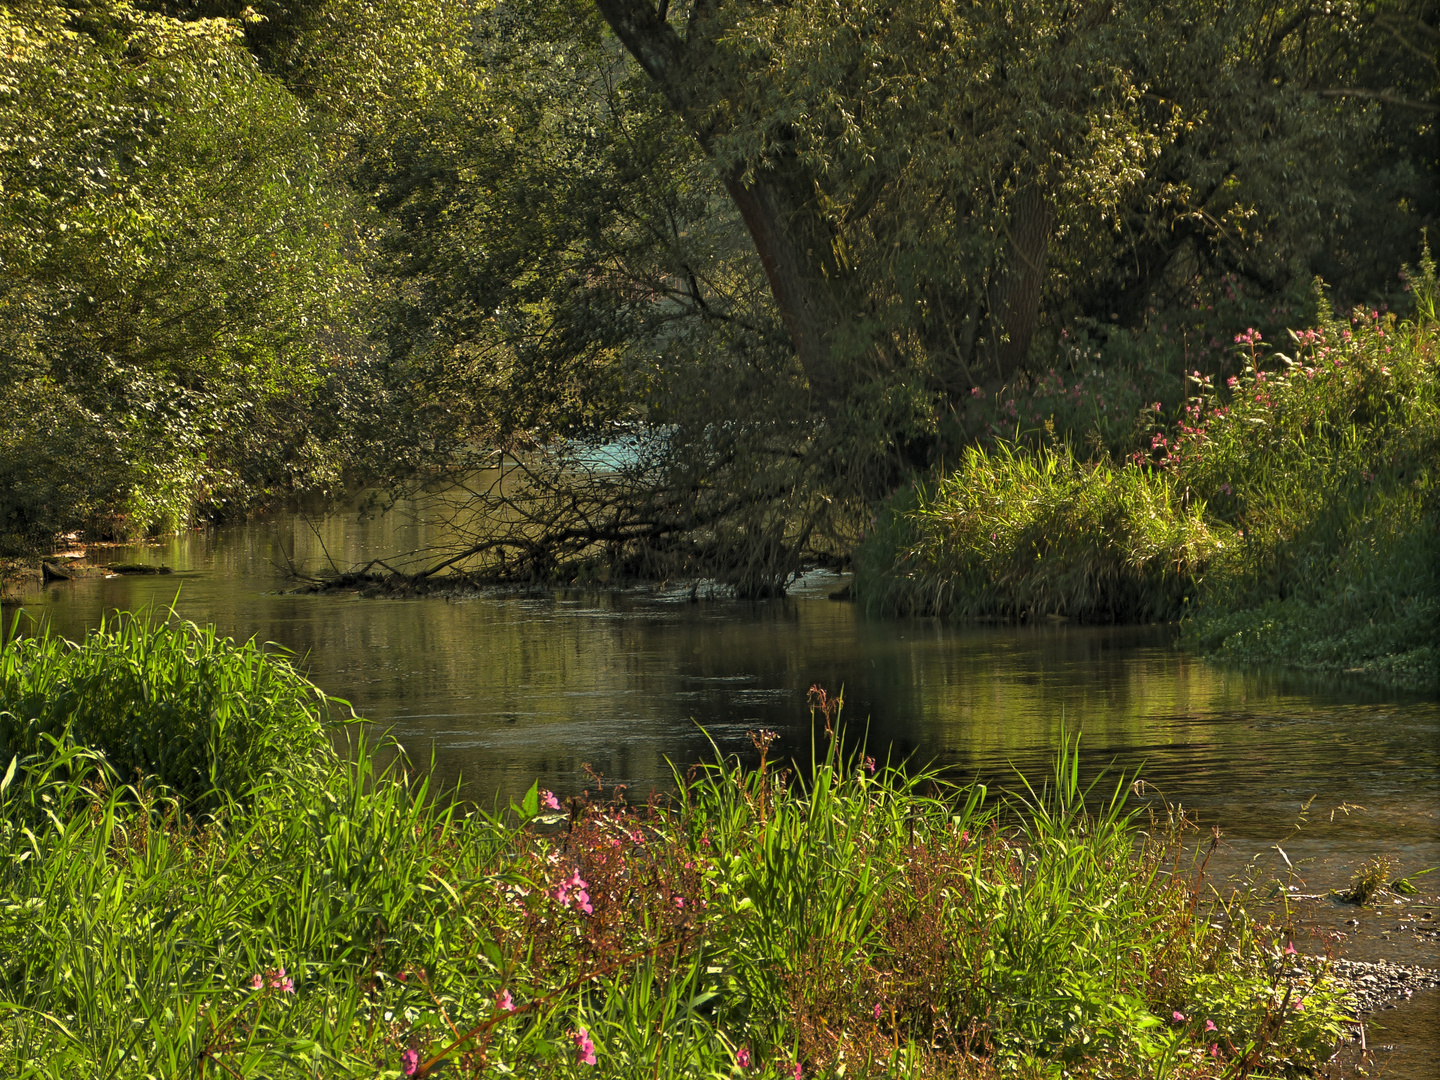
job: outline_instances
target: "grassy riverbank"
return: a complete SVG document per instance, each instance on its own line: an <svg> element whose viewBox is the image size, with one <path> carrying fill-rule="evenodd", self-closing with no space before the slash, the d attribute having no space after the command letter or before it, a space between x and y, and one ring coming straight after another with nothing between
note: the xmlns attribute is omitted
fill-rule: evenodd
<svg viewBox="0 0 1440 1080"><path fill-rule="evenodd" d="M1252 331L1236 339L1244 370L1219 387L1195 372L1189 401L1177 415L1141 414L1142 445L1126 457L1089 459L1055 438L968 452L954 471L920 481L894 498L856 554L856 595L873 610L891 613L1014 619L1061 617L1092 621L1185 620L1185 639L1194 647L1242 662L1284 663L1323 670L1359 671L1384 680L1426 688L1440 684L1440 346L1434 267L1427 260L1416 286L1417 313L1406 321L1361 309L1340 320L1323 311L1316 326L1272 347Z"/></svg>
<svg viewBox="0 0 1440 1080"><path fill-rule="evenodd" d="M0 785L6 902L0 909L0 1067L11 1076L425 1076L448 1060L461 1075L858 1077L965 1076L1227 1077L1282 1074L1325 1058L1340 1027L1335 987L1324 978L1283 979L1285 936L1256 926L1236 903L1217 920L1202 869L1181 858L1180 838L1127 812L1123 780L1108 794L1081 789L1075 757L1060 754L1053 779L1005 803L839 752L837 702L811 694L821 749L803 776L775 769L768 735L757 733L758 769L725 760L678 775L674 796L635 806L608 790L557 797L533 788L519 805L491 814L446 803L398 764L381 767L366 745L342 759L322 740L331 704L279 658L184 625L158 629L125 620L77 648L52 642L8 644L0 671L0 739L8 768Z"/></svg>

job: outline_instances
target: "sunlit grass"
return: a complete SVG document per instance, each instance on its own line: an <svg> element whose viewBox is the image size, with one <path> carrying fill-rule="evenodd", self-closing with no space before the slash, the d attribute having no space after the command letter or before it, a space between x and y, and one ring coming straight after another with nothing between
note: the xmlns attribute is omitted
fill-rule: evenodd
<svg viewBox="0 0 1440 1080"><path fill-rule="evenodd" d="M110 768L125 782L139 777L165 785L192 808L226 795L241 797L249 782L273 770L294 779L314 773L326 742L327 697L294 670L279 648L249 641L239 645L209 629L175 619L118 613L90 632L82 645L43 632L39 637L14 637L0 652L0 760L36 754L62 736L103 753Z"/></svg>
<svg viewBox="0 0 1440 1080"><path fill-rule="evenodd" d="M1338 319L1323 306L1316 326L1273 345L1251 330L1235 340L1244 370L1221 387L1195 371L1188 404L1168 421L1150 412L1148 442L1121 460L1084 460L1067 444L969 449L953 471L917 482L891 501L856 554L856 595L872 610L893 613L1036 619L1052 615L1094 621L1185 620L1189 643L1235 660L1358 672L1408 686L1440 686L1440 477L1440 324L1434 312L1439 288L1428 255L1414 284L1418 308L1410 320L1360 309Z"/></svg>
<svg viewBox="0 0 1440 1080"><path fill-rule="evenodd" d="M1234 529L1207 523L1203 502L1188 500L1174 478L1130 464L1081 463L1062 450L1021 451L1003 445L987 452L971 447L955 471L897 496L867 543L857 553L857 595L866 606L888 613L1017 619L1057 616L1095 621L1130 621L1168 618L1181 610L1207 566L1233 537Z"/></svg>
<svg viewBox="0 0 1440 1080"><path fill-rule="evenodd" d="M1277 1074L1321 1059L1340 1029L1334 988L1317 972L1293 985L1282 977L1280 943L1255 926L1232 898L1221 921L1168 823L1137 820L1121 776L1109 788L1083 787L1072 742L1049 781L1005 799L841 751L837 702L814 691L815 759L797 774L770 763L772 735L757 732L758 768L723 758L676 775L674 795L638 805L598 790L561 799L533 788L520 804L490 814L436 797L398 761L382 769L366 745L347 756L317 750L310 771L261 770L236 792L215 786L207 812L152 778L129 784L102 755L61 732L37 734L35 751L12 758L0 789L5 904L0 907L0 1071L17 1077L346 1076L465 1075L814 1077L1048 1075L1161 1077Z"/></svg>

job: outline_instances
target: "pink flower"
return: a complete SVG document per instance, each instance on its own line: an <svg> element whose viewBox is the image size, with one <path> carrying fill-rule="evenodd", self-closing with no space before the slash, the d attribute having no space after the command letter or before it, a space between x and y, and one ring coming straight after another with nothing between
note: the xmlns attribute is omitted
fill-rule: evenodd
<svg viewBox="0 0 1440 1080"><path fill-rule="evenodd" d="M1219 1053L1218 1044L1212 1043L1209 1049L1209 1053L1210 1053L1212 1057L1218 1057Z"/></svg>
<svg viewBox="0 0 1440 1080"><path fill-rule="evenodd" d="M1175 1023L1183 1023L1186 1019L1185 1015L1176 1009L1172 1014L1174 1024Z"/></svg>
<svg viewBox="0 0 1440 1080"><path fill-rule="evenodd" d="M560 805L555 795L550 790L545 790L541 792L541 805L545 808L551 810L560 810Z"/></svg>
<svg viewBox="0 0 1440 1080"><path fill-rule="evenodd" d="M803 1070L799 1062L794 1063L790 1073L792 1080L802 1080Z"/></svg>
<svg viewBox="0 0 1440 1080"><path fill-rule="evenodd" d="M508 989L503 991L497 999L496 1006L497 1010L508 1013L517 1011L512 996Z"/></svg>
<svg viewBox="0 0 1440 1080"><path fill-rule="evenodd" d="M572 903L587 914L591 914L593 910L587 890L589 885L581 876L577 869L567 878L558 883L553 894L555 901L562 905Z"/></svg>
<svg viewBox="0 0 1440 1080"><path fill-rule="evenodd" d="M1292 942L1288 942L1284 951L1284 955L1296 955L1297 951Z"/></svg>
<svg viewBox="0 0 1440 1080"><path fill-rule="evenodd" d="M576 1064L596 1065L595 1045L584 1027L580 1027L570 1033L570 1037L576 1049Z"/></svg>
<svg viewBox="0 0 1440 1080"><path fill-rule="evenodd" d="M411 1048L404 1051L401 1056L401 1065L402 1071L405 1076L414 1076L418 1070L419 1062L418 1050Z"/></svg>
<svg viewBox="0 0 1440 1080"><path fill-rule="evenodd" d="M741 1046L736 1053L736 1062L739 1068L744 1069L750 1068L751 1064L751 1055L748 1046Z"/></svg>
<svg viewBox="0 0 1440 1080"><path fill-rule="evenodd" d="M882 1013L882 1005L877 1001L873 1008L873 1018L877 1020L879 1019Z"/></svg>
<svg viewBox="0 0 1440 1080"><path fill-rule="evenodd" d="M1206 1019L1205 1030L1207 1032L1213 1032L1217 1030L1216 1026L1212 1020Z"/></svg>
<svg viewBox="0 0 1440 1080"><path fill-rule="evenodd" d="M268 974L268 984L271 989L277 989L286 993L294 993L293 979L287 976L283 966Z"/></svg>
<svg viewBox="0 0 1440 1080"><path fill-rule="evenodd" d="M1305 1007L1305 1004L1303 1000L1299 1000L1294 1003L1293 1008L1296 1011L1304 1011Z"/></svg>
<svg viewBox="0 0 1440 1080"><path fill-rule="evenodd" d="M260 973L255 973L249 981L249 985L252 990L259 990L263 988L264 984L264 978Z"/></svg>
<svg viewBox="0 0 1440 1080"><path fill-rule="evenodd" d="M675 909L684 909L685 903L683 896L676 895L672 899Z"/></svg>
<svg viewBox="0 0 1440 1080"><path fill-rule="evenodd" d="M867 772L872 774L876 771L877 765L874 756L867 756L864 760L864 767Z"/></svg>

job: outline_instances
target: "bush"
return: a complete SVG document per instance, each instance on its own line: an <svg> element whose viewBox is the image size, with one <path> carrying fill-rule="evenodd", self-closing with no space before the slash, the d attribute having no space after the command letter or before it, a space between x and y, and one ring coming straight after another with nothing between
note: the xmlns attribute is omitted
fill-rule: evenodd
<svg viewBox="0 0 1440 1080"><path fill-rule="evenodd" d="M319 768L329 747L326 734L327 698L273 650L250 641L240 645L189 622L160 621L119 613L78 644L48 635L32 639L14 638L0 650L0 762L47 753L55 744L71 744L97 751L120 778L142 777L161 782L190 806L213 805L227 796L240 796L270 773L303 782Z"/></svg>

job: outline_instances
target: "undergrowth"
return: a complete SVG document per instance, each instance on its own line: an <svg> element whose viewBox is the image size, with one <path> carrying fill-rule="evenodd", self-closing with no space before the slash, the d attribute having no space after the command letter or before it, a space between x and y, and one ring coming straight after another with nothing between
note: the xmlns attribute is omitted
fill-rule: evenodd
<svg viewBox="0 0 1440 1080"><path fill-rule="evenodd" d="M0 1072L14 1077L345 1077L462 1076L675 1077L1238 1077L1298 1074L1327 1055L1341 1028L1341 1005L1322 968L1289 979L1280 942L1205 887L1174 822L1137 820L1123 776L1107 791L1081 784L1075 745L1059 752L1053 778L1003 800L841 751L837 702L817 688L810 697L818 744L808 769L779 770L769 761L774 735L757 731L758 768L725 757L676 775L674 796L636 805L603 787L562 800L533 786L519 804L491 813L439 798L398 759L380 767L370 745L344 755L317 749L310 771L258 770L238 789L215 786L205 811L151 776L132 782L72 728L39 732L0 780L0 875ZM149 713L145 720L160 737L180 711ZM194 642L192 629L152 630Z"/></svg>
<svg viewBox="0 0 1440 1080"><path fill-rule="evenodd" d="M1239 372L1219 384L1198 370L1191 373L1192 394L1168 419L1156 403L1140 413L1141 444L1123 457L1086 458L1056 439L971 450L944 476L920 479L890 502L855 555L857 598L884 613L1032 619L1048 615L1099 621L1183 620L1190 645L1243 662L1281 662L1319 669L1359 671L1387 681L1424 687L1440 686L1440 475L1440 325L1435 306L1440 291L1428 250L1420 272L1412 278L1417 308L1408 320L1364 308L1337 319L1318 292L1315 325L1273 348L1253 329L1235 338Z"/></svg>

